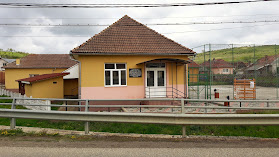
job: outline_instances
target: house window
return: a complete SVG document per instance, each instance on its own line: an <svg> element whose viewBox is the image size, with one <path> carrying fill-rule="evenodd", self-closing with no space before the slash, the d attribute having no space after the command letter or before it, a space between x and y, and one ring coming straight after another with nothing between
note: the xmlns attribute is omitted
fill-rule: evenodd
<svg viewBox="0 0 279 157"><path fill-rule="evenodd" d="M8 63L3 63L3 66L6 66L7 64Z"/></svg>
<svg viewBox="0 0 279 157"><path fill-rule="evenodd" d="M229 69L223 69L223 73L228 73L229 71Z"/></svg>
<svg viewBox="0 0 279 157"><path fill-rule="evenodd" d="M127 85L126 76L126 64L120 63L106 63L105 66L105 86L125 86Z"/></svg>

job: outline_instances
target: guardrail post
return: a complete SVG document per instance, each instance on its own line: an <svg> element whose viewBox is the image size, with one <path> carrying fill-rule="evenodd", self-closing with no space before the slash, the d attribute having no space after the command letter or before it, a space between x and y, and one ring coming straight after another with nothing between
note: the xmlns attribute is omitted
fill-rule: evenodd
<svg viewBox="0 0 279 157"><path fill-rule="evenodd" d="M182 126L182 137L185 138L186 136L186 126Z"/></svg>
<svg viewBox="0 0 279 157"><path fill-rule="evenodd" d="M14 118L10 118L10 129L15 129L16 123L16 119ZM16 99L14 98L12 102L12 104L11 109L15 109L16 108L15 105Z"/></svg>
<svg viewBox="0 0 279 157"><path fill-rule="evenodd" d="M270 99L267 99L267 107L269 107L269 103L268 100Z"/></svg>
<svg viewBox="0 0 279 157"><path fill-rule="evenodd" d="M89 134L89 122L85 122L85 134ZM86 100L85 107L85 112L88 112L88 108L89 100Z"/></svg>
<svg viewBox="0 0 279 157"><path fill-rule="evenodd" d="M181 99L181 114L184 114L185 112L185 106L184 99ZM186 137L186 126L182 126L182 136L183 138Z"/></svg>

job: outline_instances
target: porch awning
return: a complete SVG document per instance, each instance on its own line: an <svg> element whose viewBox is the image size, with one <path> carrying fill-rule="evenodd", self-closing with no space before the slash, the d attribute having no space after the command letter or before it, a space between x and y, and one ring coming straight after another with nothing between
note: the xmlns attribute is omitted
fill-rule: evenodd
<svg viewBox="0 0 279 157"><path fill-rule="evenodd" d="M190 63L191 60L184 60L180 59L166 58L161 58L159 59L155 59L142 62L138 63L137 64L137 65L145 63L154 62L152 61L157 61L162 62L160 61L168 62L172 62L182 64L186 64Z"/></svg>

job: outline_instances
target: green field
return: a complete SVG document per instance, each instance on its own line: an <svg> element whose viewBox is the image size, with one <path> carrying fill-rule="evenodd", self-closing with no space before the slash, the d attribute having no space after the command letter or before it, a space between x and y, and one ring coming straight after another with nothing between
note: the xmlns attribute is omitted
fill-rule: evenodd
<svg viewBox="0 0 279 157"><path fill-rule="evenodd" d="M266 55L271 56L276 54L274 45L270 45L266 46L256 46L255 48L253 47L242 47L230 49L224 49L213 51L211 51L211 58L220 59L224 59L225 61L232 62L232 57L234 57L234 62L242 61L243 62L249 62L249 61L253 63L254 61L254 49L255 51L255 60L257 60L265 56ZM199 64L204 62L204 53L198 53L194 61ZM209 58L208 52L206 52L206 60L210 59ZM277 48L277 54L279 54L279 46L275 47ZM232 54L233 52L233 56Z"/></svg>
<svg viewBox="0 0 279 157"><path fill-rule="evenodd" d="M4 58L13 59L25 57L26 56L30 54L28 53L16 51L12 49L8 49L6 50L0 49L0 56Z"/></svg>

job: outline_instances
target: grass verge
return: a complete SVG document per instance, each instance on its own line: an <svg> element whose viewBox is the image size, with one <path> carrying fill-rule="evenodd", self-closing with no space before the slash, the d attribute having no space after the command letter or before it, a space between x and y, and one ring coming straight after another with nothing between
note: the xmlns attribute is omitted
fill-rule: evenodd
<svg viewBox="0 0 279 157"><path fill-rule="evenodd" d="M198 135L221 136L247 136L252 137L275 138L279 138L279 126L186 126L187 135ZM94 122L90 122L90 131L97 132L123 133L151 134L159 134L180 135L182 134L181 129L182 131L182 126L173 125L151 124L139 124L117 123ZM47 128L83 131L84 129L84 122L68 121L47 120L25 119L16 119L16 126L21 126ZM247 114L270 114L279 113L278 111L252 111ZM0 125L4 125L9 126L10 122L9 118L0 118ZM10 106L4 105L0 105L0 108L10 108ZM1 100L1 102L10 102L13 100ZM24 106L17 106L18 109L24 109ZM13 132L9 133L9 131L7 135L12 135ZM16 131L19 133L19 130Z"/></svg>

